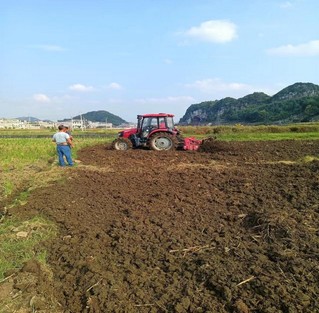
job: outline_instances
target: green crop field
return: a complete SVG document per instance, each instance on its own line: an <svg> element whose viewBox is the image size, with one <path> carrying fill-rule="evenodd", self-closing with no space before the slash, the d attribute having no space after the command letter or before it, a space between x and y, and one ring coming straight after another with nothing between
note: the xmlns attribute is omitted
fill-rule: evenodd
<svg viewBox="0 0 319 313"><path fill-rule="evenodd" d="M51 142L50 138L0 138L0 146L1 152L0 165L0 169L4 170L11 169L20 169L29 164L40 163L47 162L48 160L56 155L56 149L55 144ZM73 157L75 157L78 150L86 146L101 143L105 143L111 140L101 137L96 138L87 138L79 140L75 140L75 146L73 150Z"/></svg>
<svg viewBox="0 0 319 313"><path fill-rule="evenodd" d="M50 172L55 177L57 173L53 170L57 170L56 162L57 158L56 153L56 146L51 140L51 138L0 138L0 147L1 151L0 162L0 171L1 175L0 182L0 200L24 189L32 187L32 183L37 175L41 175L41 174ZM87 137L89 138L75 139L75 146L72 150L73 158L77 158L77 151L85 146L98 144L102 143L106 144L110 142L110 138L97 137L93 138ZM18 133L23 135L23 130Z"/></svg>

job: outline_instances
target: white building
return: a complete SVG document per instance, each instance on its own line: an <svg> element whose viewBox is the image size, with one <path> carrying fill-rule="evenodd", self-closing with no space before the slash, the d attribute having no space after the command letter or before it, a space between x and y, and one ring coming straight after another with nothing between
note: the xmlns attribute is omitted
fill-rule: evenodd
<svg viewBox="0 0 319 313"><path fill-rule="evenodd" d="M3 129L25 129L26 127L26 126L25 122L18 119L2 119L4 118L0 119L0 128Z"/></svg>
<svg viewBox="0 0 319 313"><path fill-rule="evenodd" d="M40 128L55 128L57 127L57 123L48 121L38 121L38 123L40 126Z"/></svg>
<svg viewBox="0 0 319 313"><path fill-rule="evenodd" d="M66 120L62 122L60 122L60 124L68 126L71 129L83 129L81 130L88 128L89 124L89 121L85 119L69 119L71 120Z"/></svg>
<svg viewBox="0 0 319 313"><path fill-rule="evenodd" d="M88 128L94 129L95 128L105 128L109 129L113 127L113 124L112 123L100 122L96 122L88 121Z"/></svg>

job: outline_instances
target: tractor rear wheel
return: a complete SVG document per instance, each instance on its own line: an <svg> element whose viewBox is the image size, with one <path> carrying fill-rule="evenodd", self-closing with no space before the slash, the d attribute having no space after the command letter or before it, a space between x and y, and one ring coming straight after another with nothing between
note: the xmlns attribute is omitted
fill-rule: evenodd
<svg viewBox="0 0 319 313"><path fill-rule="evenodd" d="M176 137L168 133L161 132L153 135L149 140L149 145L152 150L160 151L167 150L175 150L177 145L177 142Z"/></svg>
<svg viewBox="0 0 319 313"><path fill-rule="evenodd" d="M119 139L115 139L112 143L112 148L116 150L128 150L132 148L132 143L129 139L125 138L117 138Z"/></svg>

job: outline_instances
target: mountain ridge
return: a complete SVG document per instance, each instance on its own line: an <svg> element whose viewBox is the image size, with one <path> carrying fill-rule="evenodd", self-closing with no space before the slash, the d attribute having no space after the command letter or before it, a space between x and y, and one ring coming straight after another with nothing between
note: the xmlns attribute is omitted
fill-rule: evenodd
<svg viewBox="0 0 319 313"><path fill-rule="evenodd" d="M94 122L112 123L113 125L118 126L122 124L127 124L128 122L123 119L122 118L107 111L103 110L99 110L95 111L92 111L79 115L72 117L72 119L81 119L81 118ZM63 122L70 119L62 119L64 120L59 120L59 122Z"/></svg>
<svg viewBox="0 0 319 313"><path fill-rule="evenodd" d="M262 92L256 92L237 99L229 97L224 98L219 100L207 101L191 105L186 111L185 115L180 119L179 124L184 125L231 124L239 123L248 124L261 124L274 123L282 124L292 122L303 122L319 120L319 86L312 83L302 83L298 82L283 89L274 95L270 96Z"/></svg>

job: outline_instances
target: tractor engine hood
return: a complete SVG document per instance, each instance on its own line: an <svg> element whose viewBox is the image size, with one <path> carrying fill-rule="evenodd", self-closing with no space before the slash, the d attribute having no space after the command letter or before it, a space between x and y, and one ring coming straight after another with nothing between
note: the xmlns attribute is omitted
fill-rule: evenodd
<svg viewBox="0 0 319 313"><path fill-rule="evenodd" d="M119 135L119 137L128 138L132 135L137 133L137 128L133 128L131 129L127 129L122 131L118 133Z"/></svg>

